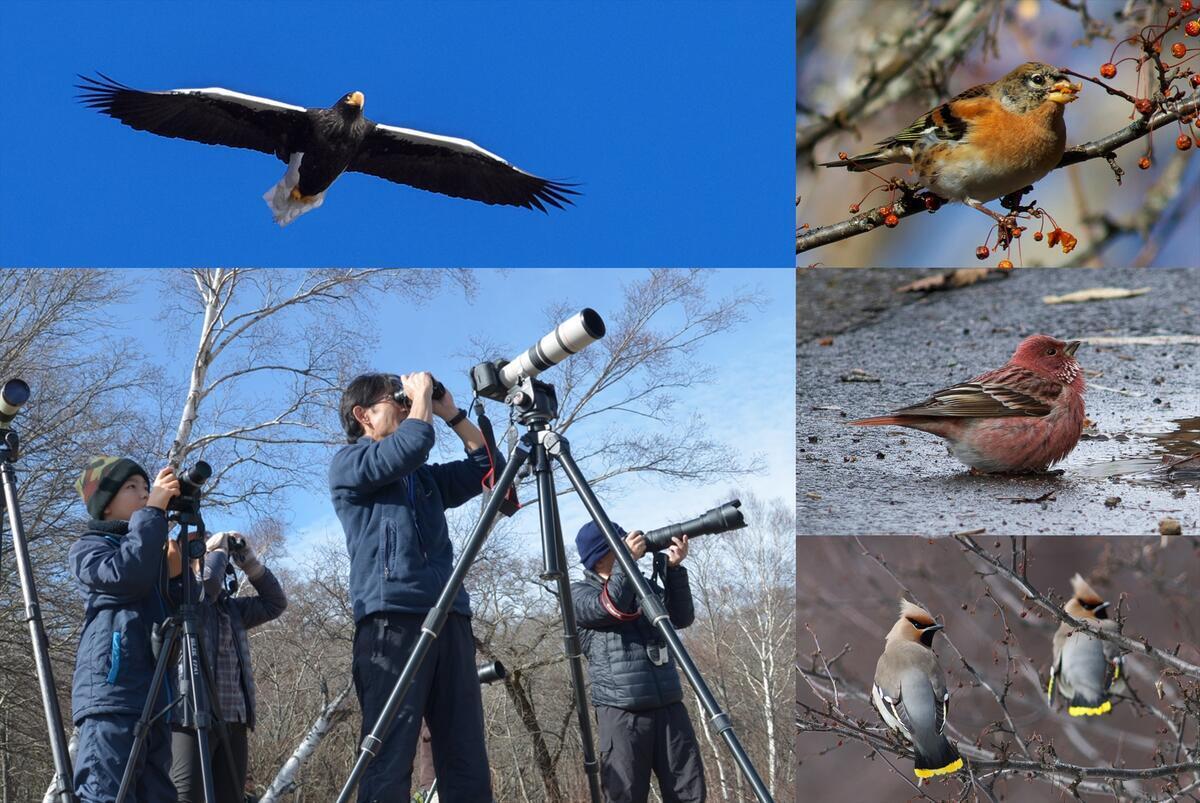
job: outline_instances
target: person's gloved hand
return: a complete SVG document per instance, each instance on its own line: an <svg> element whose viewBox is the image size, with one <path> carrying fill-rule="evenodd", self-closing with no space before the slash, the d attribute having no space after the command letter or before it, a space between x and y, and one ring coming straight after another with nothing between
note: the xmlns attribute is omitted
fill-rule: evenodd
<svg viewBox="0 0 1200 803"><path fill-rule="evenodd" d="M212 534L206 539L206 552L210 552L220 550L229 553L228 538L231 534L235 535L237 534L226 531Z"/></svg>
<svg viewBox="0 0 1200 803"><path fill-rule="evenodd" d="M242 549L231 549L231 557L236 566L241 569L249 580L253 581L259 578L265 571L265 567L258 559L248 538L240 534L236 534L241 538L244 544Z"/></svg>

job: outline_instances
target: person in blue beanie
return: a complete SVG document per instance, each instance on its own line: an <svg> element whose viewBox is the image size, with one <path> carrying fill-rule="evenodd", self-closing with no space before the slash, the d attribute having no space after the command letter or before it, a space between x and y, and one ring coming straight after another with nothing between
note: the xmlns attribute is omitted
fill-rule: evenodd
<svg viewBox="0 0 1200 803"><path fill-rule="evenodd" d="M572 583L572 595L583 651L587 658L591 698L597 714L601 784L607 803L646 803L652 774L656 776L663 803L702 803L707 797L700 749L682 697L682 690L676 666L658 630L642 615L631 579L625 574L599 527L590 521L577 532L576 544L584 571L582 580ZM673 545L657 555L651 589L664 601L672 626L686 629L694 621L694 607L686 568L681 565L688 552L687 535L673 539ZM646 553L646 542L640 529L629 533L614 524L636 562Z"/></svg>
<svg viewBox="0 0 1200 803"><path fill-rule="evenodd" d="M485 476L502 471L498 456L494 467L481 433L455 404L448 389L440 399L433 399L433 378L426 371L399 376L375 373L357 376L344 391L339 410L348 441L334 456L329 472L331 499L344 530L350 561L350 596L356 625L353 650L353 677L362 712L361 736L372 730L419 635L423 621L450 577L454 557L444 511L479 496ZM443 628L420 667L390 732L361 778L358 801L409 800L414 757L423 716L429 725L439 798L444 803L488 803L493 800L468 594L461 590ZM465 447L466 459L440 464L426 463L435 441L434 417L440 418Z"/></svg>
<svg viewBox="0 0 1200 803"><path fill-rule="evenodd" d="M95 457L89 463L75 484L91 518L87 532L70 547L68 562L85 600L85 618L78 649L72 687L72 719L77 728L78 746L74 771L74 794L81 803L110 803L116 798L133 743L135 727L149 693L156 661L152 631L167 618L171 594L179 594L177 585L169 590L165 558L168 528L166 510L170 499L180 494L179 480L170 466L159 471L151 488L147 472L128 458ZM126 799L129 803L175 803L176 791L170 777L171 735L165 716L151 722L146 743L139 757L134 782ZM154 711L162 711L173 697L169 677L162 687Z"/></svg>

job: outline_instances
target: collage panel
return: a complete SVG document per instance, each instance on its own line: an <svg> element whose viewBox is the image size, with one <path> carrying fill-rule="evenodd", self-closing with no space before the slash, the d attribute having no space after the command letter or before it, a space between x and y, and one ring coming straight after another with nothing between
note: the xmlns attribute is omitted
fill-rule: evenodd
<svg viewBox="0 0 1200 803"><path fill-rule="evenodd" d="M1195 590L1200 558L1195 538L1000 537L962 535L931 540L911 537L797 538L797 651L796 712L797 800L946 801L1187 800L1197 789L1195 751L1196 692L1200 674Z"/></svg>
<svg viewBox="0 0 1200 803"><path fill-rule="evenodd" d="M1086 0L900 0L875 4L851 0L798 0L796 24L796 265L834 267L957 267L979 263L996 268L1138 265L1200 268L1194 213L1200 181L1197 53L1200 49L1200 11L1191 0Z"/></svg>
<svg viewBox="0 0 1200 803"><path fill-rule="evenodd" d="M804 270L797 275L797 533L803 535L946 535L962 532L1016 535L1106 535L1195 534L1200 527L1200 477L1196 460L1200 438L1200 287L1195 270L1106 269L1100 272L1063 269L968 275L959 284L943 281L956 275L899 270Z"/></svg>
<svg viewBox="0 0 1200 803"><path fill-rule="evenodd" d="M209 781L219 801L576 801L628 799L790 800L793 794L790 717L793 648L794 281L791 269L677 270L198 269L9 269L0 276L0 449L5 501L0 668L0 783L11 800L91 801L124 800L198 800ZM206 725L187 712L190 705L218 717ZM207 768L195 758L205 740L213 751ZM54 697L42 697L37 680L44 670Z"/></svg>

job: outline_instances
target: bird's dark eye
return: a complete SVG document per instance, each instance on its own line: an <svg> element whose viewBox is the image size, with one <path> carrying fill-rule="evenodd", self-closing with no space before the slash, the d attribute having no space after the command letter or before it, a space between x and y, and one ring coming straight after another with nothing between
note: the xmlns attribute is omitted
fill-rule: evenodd
<svg viewBox="0 0 1200 803"><path fill-rule="evenodd" d="M1035 84L1039 86L1043 85L1045 81L1045 77L1041 74L1034 74L1030 76L1030 81Z"/></svg>
<svg viewBox="0 0 1200 803"><path fill-rule="evenodd" d="M1046 353L1048 356L1052 356L1057 354L1057 349L1053 348L1049 348Z"/></svg>

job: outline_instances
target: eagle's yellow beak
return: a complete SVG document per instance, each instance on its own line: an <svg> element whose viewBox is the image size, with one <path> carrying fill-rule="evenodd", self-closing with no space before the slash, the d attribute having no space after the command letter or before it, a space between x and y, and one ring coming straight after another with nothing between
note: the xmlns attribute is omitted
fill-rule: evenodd
<svg viewBox="0 0 1200 803"><path fill-rule="evenodd" d="M347 102L350 105L356 106L361 109L364 105L365 101L365 97L363 93L358 91L355 91L349 95Z"/></svg>

